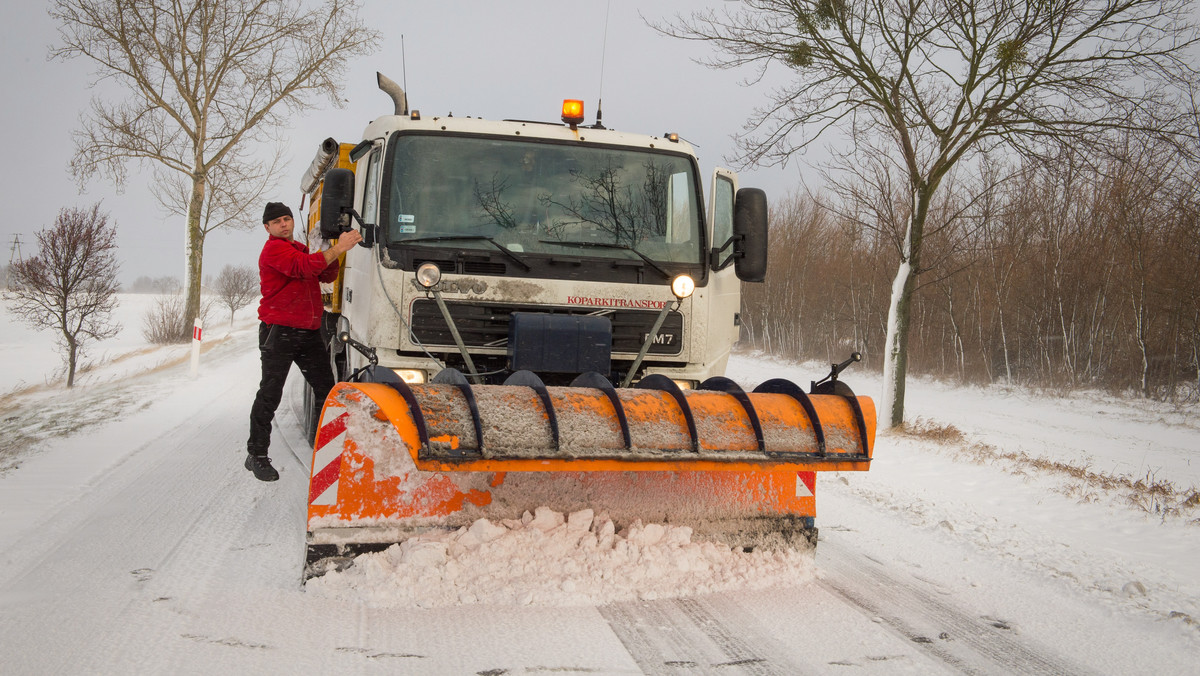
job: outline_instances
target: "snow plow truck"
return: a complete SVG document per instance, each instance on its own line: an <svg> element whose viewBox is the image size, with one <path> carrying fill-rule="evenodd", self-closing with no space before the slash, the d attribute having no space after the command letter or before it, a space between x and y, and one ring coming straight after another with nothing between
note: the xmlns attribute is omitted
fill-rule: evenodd
<svg viewBox="0 0 1200 676"><path fill-rule="evenodd" d="M542 505L566 513L589 507L621 524L638 519L692 526L694 537L745 547L815 543L815 471L868 470L875 431L875 405L853 393L837 375L859 357L854 354L806 391L788 380L768 380L749 393L722 375L739 332L740 284L764 280L767 258L767 200L761 189L739 188L735 173L715 168L705 209L698 159L691 145L674 133L655 136L623 133L585 122L582 101L565 100L560 120L551 123L420 114L397 84L378 74L379 87L393 100L394 112L372 121L356 144L324 140L303 179L310 247L316 251L354 227L365 240L343 258L337 281L324 287L325 322L339 383L311 416L313 450L308 506L306 579L343 566L359 553L381 550L427 528L460 528L480 518L516 518Z"/></svg>

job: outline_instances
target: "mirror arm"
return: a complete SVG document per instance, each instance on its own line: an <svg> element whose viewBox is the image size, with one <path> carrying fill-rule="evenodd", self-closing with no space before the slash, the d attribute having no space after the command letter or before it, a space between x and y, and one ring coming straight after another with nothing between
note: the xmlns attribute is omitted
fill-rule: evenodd
<svg viewBox="0 0 1200 676"><path fill-rule="evenodd" d="M352 228L352 222L356 220L359 225L363 239L358 245L369 248L376 243L378 227L377 225L365 223L354 207L344 208L339 217L339 223L341 232L349 232Z"/></svg>
<svg viewBox="0 0 1200 676"><path fill-rule="evenodd" d="M732 235L721 247L710 250L709 265L713 271L719 271L725 269L738 257L736 243L744 240L744 235ZM720 258L721 254L732 247L734 248L734 253L732 253L722 262Z"/></svg>

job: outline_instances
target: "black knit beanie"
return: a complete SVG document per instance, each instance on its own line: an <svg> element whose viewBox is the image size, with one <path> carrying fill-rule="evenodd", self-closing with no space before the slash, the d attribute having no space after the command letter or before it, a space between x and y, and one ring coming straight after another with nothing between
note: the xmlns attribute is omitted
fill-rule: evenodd
<svg viewBox="0 0 1200 676"><path fill-rule="evenodd" d="M264 210L263 217L263 223L264 225L277 218L284 216L293 216L291 209L287 206L280 202L268 202Z"/></svg>

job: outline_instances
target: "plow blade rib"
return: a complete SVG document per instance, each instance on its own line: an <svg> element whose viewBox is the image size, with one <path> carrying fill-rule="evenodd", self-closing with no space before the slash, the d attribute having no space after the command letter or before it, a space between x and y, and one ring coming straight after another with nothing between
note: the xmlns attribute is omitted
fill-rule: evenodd
<svg viewBox="0 0 1200 676"><path fill-rule="evenodd" d="M870 399L771 391L745 393L728 383L708 383L711 389L682 392L640 388L624 389L576 387L470 386L431 384L409 386L339 383L326 400L314 448L309 500L308 541L310 560L401 541L416 529L466 525L478 518L519 518L523 512L543 505L565 512L591 507L616 518L704 524L720 535L785 531L813 538L815 471L869 469L875 426L875 409Z"/></svg>

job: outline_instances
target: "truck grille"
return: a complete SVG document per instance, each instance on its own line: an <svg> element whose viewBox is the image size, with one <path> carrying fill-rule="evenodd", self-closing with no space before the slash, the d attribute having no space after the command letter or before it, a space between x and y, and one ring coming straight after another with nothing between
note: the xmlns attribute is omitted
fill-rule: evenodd
<svg viewBox="0 0 1200 676"><path fill-rule="evenodd" d="M465 259L460 261L450 260L414 258L412 266L413 271L426 262L434 263L444 273L450 273L484 275L504 276L507 272L507 265L501 262L493 262L482 260Z"/></svg>
<svg viewBox="0 0 1200 676"><path fill-rule="evenodd" d="M507 344L510 316L514 312L543 312L568 315L605 315L611 320L613 333L612 353L638 353L646 336L652 327L659 312L651 310L599 310L584 308L554 308L539 306L470 303L447 301L446 304L465 345L472 347L504 348ZM439 345L452 347L456 344L434 300L418 298L413 305L411 324L418 341L427 346ZM671 310L667 315L658 333L658 340L650 347L649 354L660 355L679 355L682 349L682 314Z"/></svg>

